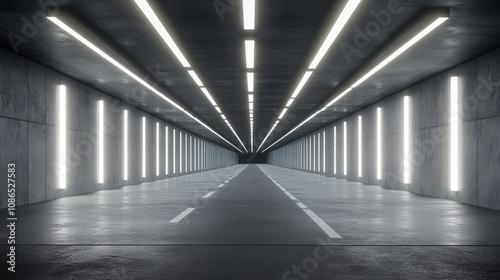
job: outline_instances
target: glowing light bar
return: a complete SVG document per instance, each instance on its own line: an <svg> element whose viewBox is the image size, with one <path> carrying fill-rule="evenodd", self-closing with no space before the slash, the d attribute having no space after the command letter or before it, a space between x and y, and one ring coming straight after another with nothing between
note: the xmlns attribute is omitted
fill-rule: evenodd
<svg viewBox="0 0 500 280"><path fill-rule="evenodd" d="M335 125L334 128L334 139L333 150L334 148L333 157L333 167L334 175L338 174L337 173L337 129Z"/></svg>
<svg viewBox="0 0 500 280"><path fill-rule="evenodd" d="M245 40L246 61L246 65L247 69L252 69L254 68L255 50L255 41L253 40Z"/></svg>
<svg viewBox="0 0 500 280"><path fill-rule="evenodd" d="M145 178L146 176L146 119L144 116L142 119L142 177Z"/></svg>
<svg viewBox="0 0 500 280"><path fill-rule="evenodd" d="M377 145L377 180L382 180L382 108L378 107L377 110Z"/></svg>
<svg viewBox="0 0 500 280"><path fill-rule="evenodd" d="M291 100L290 98L286 105L287 108L291 106L295 99L291 98Z"/></svg>
<svg viewBox="0 0 500 280"><path fill-rule="evenodd" d="M168 175L169 163L169 155L168 150L169 148L168 143L169 145L168 136L169 138L168 126L166 126L165 129L165 175Z"/></svg>
<svg viewBox="0 0 500 280"><path fill-rule="evenodd" d="M254 90L254 73L250 73L252 72L248 73L247 74L248 90L248 92L253 92Z"/></svg>
<svg viewBox="0 0 500 280"><path fill-rule="evenodd" d="M179 132L179 172L181 175L183 171L183 167L182 160L183 162L182 156L183 158L182 137L182 132Z"/></svg>
<svg viewBox="0 0 500 280"><path fill-rule="evenodd" d="M146 0L135 0L136 3L147 18L162 38L184 67L190 67L190 65L170 35L153 10L149 5Z"/></svg>
<svg viewBox="0 0 500 280"><path fill-rule="evenodd" d="M220 115L222 112L218 106L215 106L215 108Z"/></svg>
<svg viewBox="0 0 500 280"><path fill-rule="evenodd" d="M211 95L206 88L201 88L202 92L204 93L207 98L211 103L213 106L217 106L216 102L215 101Z"/></svg>
<svg viewBox="0 0 500 280"><path fill-rule="evenodd" d="M293 93L291 98L293 99L296 98L301 91L303 87L304 87L311 75L312 75L313 71L306 71L303 76L301 80Z"/></svg>
<svg viewBox="0 0 500 280"><path fill-rule="evenodd" d="M123 154L124 156L123 165L124 163L123 169L124 167L123 174L123 178L125 181L128 180L128 110L124 110L123 132L124 142Z"/></svg>
<svg viewBox="0 0 500 280"><path fill-rule="evenodd" d="M407 50L416 43L448 19L448 17L440 17L414 37L393 53L361 78L350 87L354 88L357 87L366 80L388 64Z"/></svg>
<svg viewBox="0 0 500 280"><path fill-rule="evenodd" d="M104 107L103 100L99 100L98 103L98 183L103 185L104 181Z"/></svg>
<svg viewBox="0 0 500 280"><path fill-rule="evenodd" d="M342 30L358 6L361 0L351 0L345 5L344 9L332 28L326 38L315 57L311 63L308 69L315 69L318 65L339 34Z"/></svg>
<svg viewBox="0 0 500 280"><path fill-rule="evenodd" d="M202 82L195 72L196 71L191 70L188 70L188 72L197 85L201 87L203 86L203 83Z"/></svg>
<svg viewBox="0 0 500 280"><path fill-rule="evenodd" d="M254 95L253 94L249 94L248 96L249 98L249 102L254 102Z"/></svg>
<svg viewBox="0 0 500 280"><path fill-rule="evenodd" d="M66 134L67 124L67 115L66 108L67 98L66 85L60 85L59 88L59 144L58 142L59 147L58 152L59 168L58 189L66 189L67 180L67 176L66 151L66 147L67 143L66 142L67 138Z"/></svg>
<svg viewBox="0 0 500 280"><path fill-rule="evenodd" d="M403 174L404 180L404 184L410 184L410 176L411 172L410 167L410 101L409 96L405 96L404 99L404 164L404 169L403 167L404 176Z"/></svg>
<svg viewBox="0 0 500 280"><path fill-rule="evenodd" d="M242 151L207 125L176 103L170 99L164 94L159 91L142 79L137 75L114 59L70 27L56 17L52 16L48 16L47 19L48 19L79 41L106 60L142 85L161 98L190 117L211 132L240 152Z"/></svg>
<svg viewBox="0 0 500 280"><path fill-rule="evenodd" d="M358 116L358 177L361 178L362 176L362 116Z"/></svg>
<svg viewBox="0 0 500 280"><path fill-rule="evenodd" d="M326 171L326 156L325 158L326 154L326 140L325 131L323 131L323 173L327 172Z"/></svg>
<svg viewBox="0 0 500 280"><path fill-rule="evenodd" d="M172 141L173 145L172 154L172 162L173 174L176 174L176 137L175 130L174 128L172 134L173 138Z"/></svg>
<svg viewBox="0 0 500 280"><path fill-rule="evenodd" d="M184 137L185 142L184 149L184 153L185 161L184 159L185 166L184 171L185 169L185 173L188 173L188 136L186 133Z"/></svg>
<svg viewBox="0 0 500 280"><path fill-rule="evenodd" d="M458 77L455 76L450 79L451 92L450 93L450 158L450 190L457 193L459 184L458 180L459 172L459 158L458 160L459 147L458 143L459 139L458 126L459 126L458 103Z"/></svg>
<svg viewBox="0 0 500 280"><path fill-rule="evenodd" d="M156 176L159 176L160 171L159 160L160 155L159 148L159 124L157 121L156 126Z"/></svg>
<svg viewBox="0 0 500 280"><path fill-rule="evenodd" d="M344 122L344 133L343 138L344 149L343 153L344 157L344 175L347 176L347 124L348 123Z"/></svg>
<svg viewBox="0 0 500 280"><path fill-rule="evenodd" d="M339 100L361 84L380 70L403 53L408 49L419 41L439 26L450 17L443 16L439 17L424 29L389 56L380 63L352 85L348 88L341 94L333 99L326 107L316 112L310 117L305 121L301 123L284 136L279 139L265 149L263 150L265 151L283 139L291 133L307 122L318 114L334 104Z"/></svg>
<svg viewBox="0 0 500 280"><path fill-rule="evenodd" d="M243 0L243 11L244 29L247 30L254 30L255 28L255 0Z"/></svg>
<svg viewBox="0 0 500 280"><path fill-rule="evenodd" d="M250 111L253 111L254 107L253 105L255 105L253 103L249 103L249 107Z"/></svg>
<svg viewBox="0 0 500 280"><path fill-rule="evenodd" d="M278 119L281 120L286 113L288 109L289 108L285 108L279 116Z"/></svg>

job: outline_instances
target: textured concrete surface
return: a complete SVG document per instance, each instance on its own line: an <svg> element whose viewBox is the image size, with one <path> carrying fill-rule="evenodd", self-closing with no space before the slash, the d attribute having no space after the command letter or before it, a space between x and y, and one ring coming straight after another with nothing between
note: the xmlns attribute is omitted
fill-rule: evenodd
<svg viewBox="0 0 500 280"><path fill-rule="evenodd" d="M174 127L100 92L62 74L0 48L0 120L2 151L0 155L1 173L2 179L8 163L14 162L18 165L16 177L18 181L17 196L17 205L21 205L68 196L92 192L103 189L117 188L125 185L164 179L174 174L165 175L165 126ZM67 148L68 188L63 191L58 189L56 171L58 151L57 147L58 119L58 87L61 83L67 86ZM97 158L98 146L97 130L98 126L97 105L99 100L104 100L105 146L105 184L97 184ZM207 155L208 169L232 165L237 163L237 154L230 152L219 146L208 143L211 148ZM123 178L123 109L129 110L129 179L125 182ZM147 116L147 176L143 179L141 170L142 164L142 116ZM156 122L160 122L160 175L156 176ZM6 208L6 188L0 188L0 208Z"/></svg>
<svg viewBox="0 0 500 280"><path fill-rule="evenodd" d="M225 168L89 194L18 207L16 277L24 279L136 279L140 278L163 279L494 279L500 277L500 237L497 233L500 222L500 212L459 203L329 177L267 165L238 165ZM259 167L343 237L339 239L332 239L261 171ZM177 223L168 222L188 207L197 208L189 216ZM2 252L6 250L7 230L2 226L0 232ZM2 254L1 274L12 276L6 273L5 254ZM206 193L216 191L210 198L202 198Z"/></svg>
<svg viewBox="0 0 500 280"><path fill-rule="evenodd" d="M500 112L500 70L499 66L500 49L491 52L457 66L417 84L340 120L323 129L313 132L311 135L331 130L337 125L337 159L327 160L327 169L333 169L333 161L337 161L337 178L368 184L380 185L390 189L405 190L416 193L500 210L500 195L498 173L499 168L498 135L499 125L497 120ZM450 80L451 76L457 76L459 84L459 155L459 192L450 192ZM411 133L410 131L411 175L410 184L403 184L403 96L410 96ZM375 180L376 170L376 107L383 108L383 129L383 177L381 181ZM297 153L284 159L281 155L287 151L288 144L270 152L268 163L279 166L288 167L301 156ZM363 117L363 178L357 178L358 160L357 118L359 114ZM348 175L344 176L343 157L344 153L343 132L344 120L348 123L347 163ZM327 142L333 145L333 133L327 133ZM308 140L309 135L296 141ZM331 171L327 176L334 176ZM308 170L300 167L296 169Z"/></svg>

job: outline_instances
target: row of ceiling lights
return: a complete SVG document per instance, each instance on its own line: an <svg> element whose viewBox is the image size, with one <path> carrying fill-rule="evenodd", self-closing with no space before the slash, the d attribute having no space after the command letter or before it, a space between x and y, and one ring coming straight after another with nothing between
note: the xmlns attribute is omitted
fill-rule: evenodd
<svg viewBox="0 0 500 280"><path fill-rule="evenodd" d="M313 73L325 55L348 21L349 20L361 1L362 0L349 0L339 17L333 26L314 57L295 90L285 106L269 132L264 139L257 150L257 152L260 150L268 138L270 136L281 120L285 115Z"/></svg>
<svg viewBox="0 0 500 280"><path fill-rule="evenodd" d="M189 69L191 66L174 41L151 7L146 0L135 0L135 2L162 38L184 67ZM215 101L194 70L190 69L188 72L198 86L207 98L236 137L247 153L248 151L238 135L232 126L229 121Z"/></svg>
<svg viewBox="0 0 500 280"><path fill-rule="evenodd" d="M240 149L215 131L199 119L194 116L188 111L162 93L132 71L104 51L67 24L63 17L56 15L48 15L47 18L52 22L110 63L135 80L161 98L175 107L210 131L237 150L242 153ZM241 140L217 104L199 78L195 71L191 69L191 66L152 9L149 5L146 0L135 0L136 3L178 59L183 66L188 69L189 74L200 88L207 98L217 111L237 138L245 150L248 152Z"/></svg>
<svg viewBox="0 0 500 280"><path fill-rule="evenodd" d="M430 23L418 32L411 38L389 55L387 56L379 63L350 86L332 100L324 107L314 113L279 139L262 151L264 152L279 142L319 114L338 102L342 98L359 86L387 65L402 54L443 23L449 19L449 9L442 9L430 18Z"/></svg>
<svg viewBox="0 0 500 280"><path fill-rule="evenodd" d="M249 108L250 130L250 139L251 143L250 148L251 153L255 152L254 151L254 88L255 78L254 74L255 62L255 40L245 40L246 65L247 71L248 95ZM255 0L243 0L243 13L244 29L253 31L255 28Z"/></svg>

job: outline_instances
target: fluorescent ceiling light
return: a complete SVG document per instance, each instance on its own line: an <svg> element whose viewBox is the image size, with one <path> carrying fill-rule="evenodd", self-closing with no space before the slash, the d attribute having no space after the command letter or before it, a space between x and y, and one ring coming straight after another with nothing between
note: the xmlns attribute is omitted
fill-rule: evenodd
<svg viewBox="0 0 500 280"><path fill-rule="evenodd" d="M46 17L48 19L71 35L76 39L101 56L113 65L147 88L158 96L172 105L178 109L183 112L194 120L217 136L230 145L241 153L243 152L238 148L207 125L194 116L179 105L174 102L137 75L114 59L96 46L89 41L77 32L67 25L59 19L55 17Z"/></svg>
<svg viewBox="0 0 500 280"><path fill-rule="evenodd" d="M249 94L248 96L249 98L249 102L254 102L254 95L253 94Z"/></svg>
<svg viewBox="0 0 500 280"><path fill-rule="evenodd" d="M253 92L254 90L254 73L250 73L252 72L248 73L247 74L248 88L248 92Z"/></svg>
<svg viewBox="0 0 500 280"><path fill-rule="evenodd" d="M209 100L213 106L217 106L216 102L215 101L210 94L206 88L201 88L202 91Z"/></svg>
<svg viewBox="0 0 500 280"><path fill-rule="evenodd" d="M315 69L318 65L339 34L342 30L358 6L361 0L351 0L345 5L344 9L332 28L329 33L309 67L309 69Z"/></svg>
<svg viewBox="0 0 500 280"><path fill-rule="evenodd" d="M253 40L245 40L246 61L246 67L249 69L253 69L254 67L255 49L255 41Z"/></svg>
<svg viewBox="0 0 500 280"><path fill-rule="evenodd" d="M291 100L290 98L286 105L286 107L290 107L294 101L296 99L291 98Z"/></svg>
<svg viewBox="0 0 500 280"><path fill-rule="evenodd" d="M215 108L220 115L222 112L218 106L215 106Z"/></svg>
<svg viewBox="0 0 500 280"><path fill-rule="evenodd" d="M381 69L403 53L407 50L440 25L448 19L448 17L440 17L414 37L393 53L365 75L350 87L354 88L358 86Z"/></svg>
<svg viewBox="0 0 500 280"><path fill-rule="evenodd" d="M297 87L293 93L291 99L296 98L304 86L307 82L311 75L312 75L313 71L306 71L302 78Z"/></svg>
<svg viewBox="0 0 500 280"><path fill-rule="evenodd" d="M135 0L136 3L147 18L162 38L184 67L190 67L190 65L174 41L159 19L146 0Z"/></svg>
<svg viewBox="0 0 500 280"><path fill-rule="evenodd" d="M191 76L197 85L201 87L202 85L203 87L203 84L197 75L194 70L188 70L188 72Z"/></svg>
<svg viewBox="0 0 500 280"><path fill-rule="evenodd" d="M289 108L285 108L282 112L278 118L280 121L286 113L288 109Z"/></svg>
<svg viewBox="0 0 500 280"><path fill-rule="evenodd" d="M283 139L313 117L327 108L331 106L351 91L392 61L400 55L405 51L415 44L428 34L439 26L450 17L442 16L436 19L429 25L392 54L371 70L360 79L338 96L333 99L326 107L321 110L316 112L310 117L308 119L297 126L285 135L269 146L263 151L265 151ZM265 141L262 141L261 147L262 145Z"/></svg>
<svg viewBox="0 0 500 280"><path fill-rule="evenodd" d="M243 11L244 29L247 30L254 30L255 28L255 0L243 0Z"/></svg>
<svg viewBox="0 0 500 280"><path fill-rule="evenodd" d="M226 118L224 114L221 114L222 119L226 120Z"/></svg>
<svg viewBox="0 0 500 280"><path fill-rule="evenodd" d="M253 105L255 105L253 103L249 103L249 108L252 112L254 107Z"/></svg>

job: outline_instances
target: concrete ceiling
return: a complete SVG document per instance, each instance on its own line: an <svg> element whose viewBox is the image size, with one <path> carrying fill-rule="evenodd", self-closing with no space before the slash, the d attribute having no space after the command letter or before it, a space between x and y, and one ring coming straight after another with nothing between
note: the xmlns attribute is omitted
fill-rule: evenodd
<svg viewBox="0 0 500 280"><path fill-rule="evenodd" d="M245 145L250 151L250 132L244 45L244 39L256 39L255 94L255 149L259 146L288 100L344 5L347 1L317 0L311 1L287 0L257 1L256 30L248 32L243 29L241 0L200 1L196 0L170 1L149 0L151 4L190 63L214 98ZM59 4L52 11L68 13L72 21L96 42L170 98L188 110L229 141L244 151L236 138L177 59L152 27L133 1L113 0L102 1L50 0L17 0L0 2L0 46L16 52L176 125L202 137L234 150L231 146L182 112L141 86L134 80L104 60L58 27L42 17L44 10L39 3ZM262 146L262 151L336 96L355 78L369 70L372 63L391 50L412 27L416 19L430 8L445 7L450 9L450 19L424 39L334 105L311 120L274 146L273 149L325 126L341 118L436 74L500 46L500 0L364 0L324 58L278 127ZM379 24L374 14L388 12L391 16ZM13 33L25 39L17 45L12 43ZM352 54L345 53L348 46L357 49ZM28 20L35 28L26 29ZM360 38L359 29L365 34L373 32Z"/></svg>

